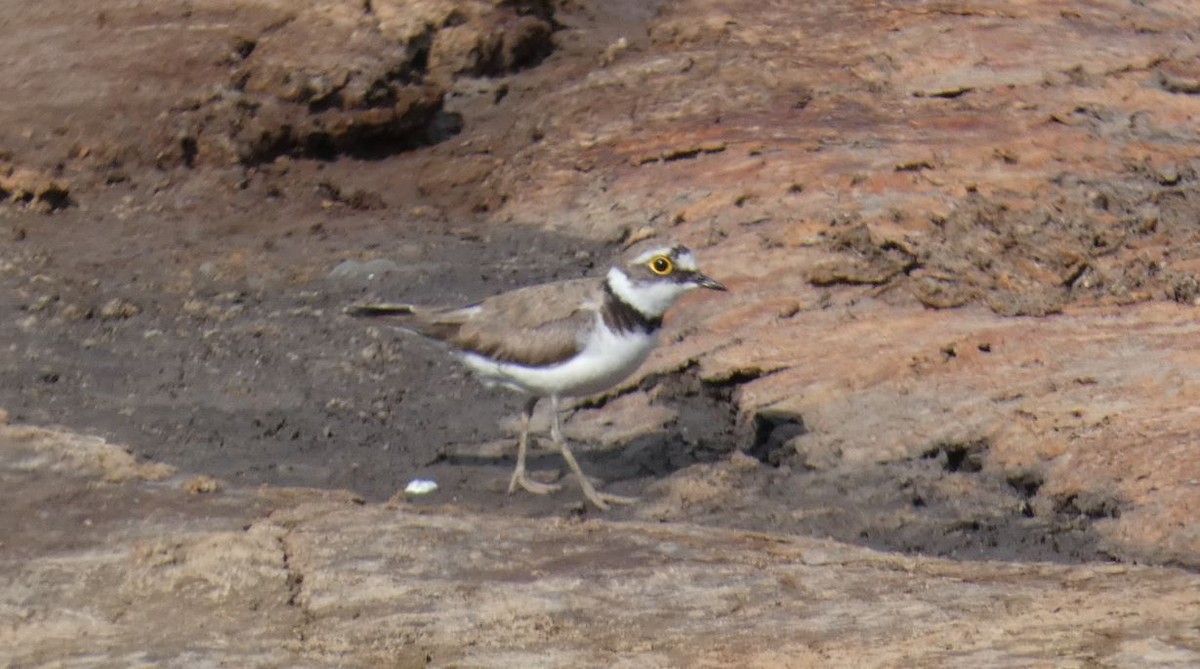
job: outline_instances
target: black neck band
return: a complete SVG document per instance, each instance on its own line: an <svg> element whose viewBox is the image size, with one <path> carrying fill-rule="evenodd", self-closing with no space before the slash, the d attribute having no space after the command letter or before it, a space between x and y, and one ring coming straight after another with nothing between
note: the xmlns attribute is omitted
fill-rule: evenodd
<svg viewBox="0 0 1200 669"><path fill-rule="evenodd" d="M602 311L602 316L607 326L615 332L639 332L649 334L654 332L660 328L662 323L662 317L649 317L619 297L606 279L604 283L605 301Z"/></svg>

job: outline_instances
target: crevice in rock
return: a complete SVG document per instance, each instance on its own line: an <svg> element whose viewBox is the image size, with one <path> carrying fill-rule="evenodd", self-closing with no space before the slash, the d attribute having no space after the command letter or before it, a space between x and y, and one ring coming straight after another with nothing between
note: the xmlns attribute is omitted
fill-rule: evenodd
<svg viewBox="0 0 1200 669"><path fill-rule="evenodd" d="M315 617L302 602L303 589L305 579L304 574L297 569L294 563L292 549L288 541L288 530L284 528L277 538L283 567L286 574L287 606L298 609L301 617L300 622L295 627L295 633L298 641L305 642L308 635L307 631Z"/></svg>
<svg viewBox="0 0 1200 669"><path fill-rule="evenodd" d="M778 467L795 452L790 446L792 440L808 432L802 416L786 412L780 412L768 409L755 413L752 419L753 436L750 444L741 450L765 464Z"/></svg>
<svg viewBox="0 0 1200 669"><path fill-rule="evenodd" d="M1075 518L1092 520L1103 519L1114 519L1119 518L1126 504L1113 494L1095 491L1059 494L1052 497L1054 513L1069 519Z"/></svg>
<svg viewBox="0 0 1200 669"><path fill-rule="evenodd" d="M1022 498L1029 499L1035 497L1044 483L1043 477L1036 472L1030 471L1020 471L1008 475L1006 479L1008 485L1014 489Z"/></svg>
<svg viewBox="0 0 1200 669"><path fill-rule="evenodd" d="M290 548L288 544L286 535L282 535L278 539L279 546L281 553L283 566L286 572L286 582L288 594L287 604L294 607L300 606L299 599L301 595L304 578L303 574L296 570L292 564Z"/></svg>
<svg viewBox="0 0 1200 669"><path fill-rule="evenodd" d="M963 442L956 442L940 443L922 454L922 458L938 460L945 472L960 472L974 473L983 470L983 458L990 447L989 443L985 438Z"/></svg>

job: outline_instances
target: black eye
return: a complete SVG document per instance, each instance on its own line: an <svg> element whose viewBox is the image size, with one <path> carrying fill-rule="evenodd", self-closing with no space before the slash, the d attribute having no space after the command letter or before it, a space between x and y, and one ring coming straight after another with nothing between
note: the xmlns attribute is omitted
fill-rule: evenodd
<svg viewBox="0 0 1200 669"><path fill-rule="evenodd" d="M673 271L673 264L668 257L660 255L651 260L649 264L650 269L656 274L660 276L665 276L669 274Z"/></svg>

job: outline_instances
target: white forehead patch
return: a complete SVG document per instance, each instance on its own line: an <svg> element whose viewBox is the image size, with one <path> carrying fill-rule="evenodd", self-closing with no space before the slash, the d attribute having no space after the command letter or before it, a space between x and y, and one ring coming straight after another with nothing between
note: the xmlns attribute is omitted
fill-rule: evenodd
<svg viewBox="0 0 1200 669"><path fill-rule="evenodd" d="M634 259L633 263L638 264L647 263L653 258L660 255L665 255L670 256L673 247L664 246L651 249L641 254Z"/></svg>
<svg viewBox="0 0 1200 669"><path fill-rule="evenodd" d="M677 246L664 246L651 249L641 254L634 259L633 264L639 264L648 263L652 258L662 255L667 256L672 258L677 268L687 271L696 271L698 266L694 256L691 251L683 247Z"/></svg>

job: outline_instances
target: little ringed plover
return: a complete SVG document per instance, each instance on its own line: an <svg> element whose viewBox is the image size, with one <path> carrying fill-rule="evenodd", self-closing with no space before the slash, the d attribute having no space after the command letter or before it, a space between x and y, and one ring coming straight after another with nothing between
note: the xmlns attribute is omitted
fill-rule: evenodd
<svg viewBox="0 0 1200 669"><path fill-rule="evenodd" d="M464 307L427 307L393 303L359 304L346 309L351 316L382 317L407 330L447 343L484 384L507 387L529 397L521 413L516 467L509 482L509 494L519 487L536 494L547 494L562 487L529 480L525 469L529 421L539 399L550 398L553 418L551 436L578 481L586 498L603 511L612 503L633 503L634 499L596 491L584 475L561 433L558 398L594 395L613 386L636 371L656 345L664 314L679 297L697 288L725 291L724 285L700 272L694 254L683 246L650 239L630 247L605 276L554 282L515 289Z"/></svg>

